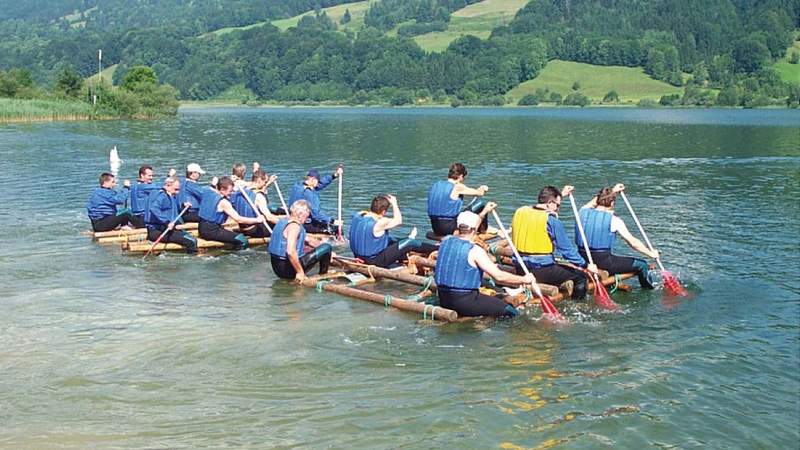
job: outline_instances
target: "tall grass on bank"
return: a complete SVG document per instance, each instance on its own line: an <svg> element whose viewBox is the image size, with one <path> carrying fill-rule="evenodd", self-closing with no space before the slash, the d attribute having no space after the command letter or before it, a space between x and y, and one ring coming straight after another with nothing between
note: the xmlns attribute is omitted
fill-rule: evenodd
<svg viewBox="0 0 800 450"><path fill-rule="evenodd" d="M85 120L91 118L92 114L92 109L89 104L81 101L57 100L33 99L0 98L0 122L36 121L57 120Z"/></svg>

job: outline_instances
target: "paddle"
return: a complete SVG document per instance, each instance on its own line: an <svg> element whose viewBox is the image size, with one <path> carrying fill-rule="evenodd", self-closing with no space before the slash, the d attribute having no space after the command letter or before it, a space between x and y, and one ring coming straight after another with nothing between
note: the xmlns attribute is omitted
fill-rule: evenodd
<svg viewBox="0 0 800 450"><path fill-rule="evenodd" d="M240 196L241 194L256 214L263 216L265 220L264 224L270 233L272 235L272 229L269 224L267 218L257 207L249 197L244 190L244 186L239 188Z"/></svg>
<svg viewBox="0 0 800 450"><path fill-rule="evenodd" d="M594 296L596 304L607 310L618 310L619 306L613 301L596 273L587 271L591 277L595 285ZM594 265L593 260L586 236L573 195L570 192L569 197L570 201L581 238L582 238L584 249L586 253L589 264Z"/></svg>
<svg viewBox="0 0 800 450"><path fill-rule="evenodd" d="M342 219L342 208L343 174L343 170L338 176L338 222L339 224L337 232L337 240L341 242L344 241L342 233L343 224Z"/></svg>
<svg viewBox="0 0 800 450"><path fill-rule="evenodd" d="M687 297L688 293L684 287L680 283L678 279L671 272L667 271L659 258L656 260L661 270L665 288L671 295L683 297ZM651 252L655 250L654 249L646 234L644 229L623 191L619 192L646 243Z"/></svg>
<svg viewBox="0 0 800 450"><path fill-rule="evenodd" d="M285 214L289 215L289 210L283 196L279 186L278 183L277 178L274 183L275 188L279 198Z"/></svg>
<svg viewBox="0 0 800 450"><path fill-rule="evenodd" d="M540 300L541 307L546 317L557 322L565 322L566 320L559 312L548 297L542 293L534 277L532 285L537 296ZM504 237L508 243L523 270L526 275L530 273L522 258L518 252L500 218L496 211L492 209L492 214L500 229Z"/></svg>
<svg viewBox="0 0 800 450"><path fill-rule="evenodd" d="M146 259L150 255L154 249L171 229L173 229L175 224L190 207L190 205L186 205L183 209L174 220L172 220L164 231L151 246L145 254L142 259Z"/></svg>

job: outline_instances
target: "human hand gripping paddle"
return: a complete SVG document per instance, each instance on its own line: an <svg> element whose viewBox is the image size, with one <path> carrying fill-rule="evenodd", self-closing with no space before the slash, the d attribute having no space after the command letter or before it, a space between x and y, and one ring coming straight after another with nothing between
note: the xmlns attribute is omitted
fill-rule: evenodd
<svg viewBox="0 0 800 450"><path fill-rule="evenodd" d="M613 301L604 286L596 272L587 271L595 285L594 296L596 304L601 307L608 310L619 310L619 306ZM595 266L593 261L586 236L573 195L570 192L569 197L570 201L578 228L582 240L589 264Z"/></svg>
<svg viewBox="0 0 800 450"><path fill-rule="evenodd" d="M180 212L176 218L170 222L165 230L161 234L157 239L151 246L145 254L142 259L146 259L150 255L154 249L160 242L170 230L174 229L175 225L185 212L189 209L191 205L186 205Z"/></svg>
<svg viewBox="0 0 800 450"><path fill-rule="evenodd" d="M264 225L272 235L272 229L269 224L267 218L257 207L245 192L243 187L239 188L241 194L245 199L251 208L259 215L264 218Z"/></svg>
<svg viewBox="0 0 800 450"><path fill-rule="evenodd" d="M682 286L677 278L670 272L666 270L659 257L656 260L662 273L662 277L664 282L664 286L667 292L671 295L683 297L687 297L689 292ZM620 194L646 243L652 253L654 249L634 211L627 198L624 192L620 191Z"/></svg>
<svg viewBox="0 0 800 450"><path fill-rule="evenodd" d="M567 320L563 317L552 303L548 296L544 295L538 285L534 277L532 285L535 293L540 300L540 303L545 316L547 318L554 322L567 322ZM493 217L501 231L503 236L508 243L523 270L526 275L532 275L525 264L512 241L507 231L495 210L492 210Z"/></svg>

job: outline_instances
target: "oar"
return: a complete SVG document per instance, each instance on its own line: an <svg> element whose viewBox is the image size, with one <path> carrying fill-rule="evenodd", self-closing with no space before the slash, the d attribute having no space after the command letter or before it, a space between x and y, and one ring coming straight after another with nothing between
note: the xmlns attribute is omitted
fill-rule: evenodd
<svg viewBox="0 0 800 450"><path fill-rule="evenodd" d="M249 198L245 191L246 188L240 187L239 189L240 193L245 199L250 206L256 214L263 216L265 220L265 226L272 235L272 229L269 224L267 218L257 207Z"/></svg>
<svg viewBox="0 0 800 450"><path fill-rule="evenodd" d="M342 219L342 201L343 171L338 177L338 222L339 224L337 234L337 238L340 242L344 240L342 233L343 224Z"/></svg>
<svg viewBox="0 0 800 450"><path fill-rule="evenodd" d="M165 230L161 234L157 239L151 246L145 254L142 259L146 259L150 255L154 249L160 242L170 230L172 227L174 230L174 226L177 222L182 216L190 207L190 205L183 208L183 209L174 220L172 220Z"/></svg>
<svg viewBox="0 0 800 450"><path fill-rule="evenodd" d="M678 279L671 272L667 271L659 258L655 260L661 270L665 288L671 295L687 297L688 293L685 288L681 285ZM620 191L621 196L637 226L651 252L653 252L654 248L646 234L644 229L628 200L624 192Z"/></svg>
<svg viewBox="0 0 800 450"><path fill-rule="evenodd" d="M274 183L275 188L279 198L285 214L289 214L289 210L283 196L279 186L278 183L277 178Z"/></svg>
<svg viewBox="0 0 800 450"><path fill-rule="evenodd" d="M537 296L539 297L541 306L545 316L556 322L564 322L566 320L559 312L548 297L542 293L540 288L534 277L532 285ZM512 241L507 231L495 210L492 210L492 214L500 229L504 237L508 243L523 270L526 275L530 274L530 273L521 256Z"/></svg>
<svg viewBox="0 0 800 450"><path fill-rule="evenodd" d="M594 296L596 304L605 309L612 310L618 310L619 306L613 301L596 273L589 272L592 279L595 285ZM582 240L589 264L594 265L593 260L586 236L579 214L573 195L570 192L569 197L575 218L576 223Z"/></svg>

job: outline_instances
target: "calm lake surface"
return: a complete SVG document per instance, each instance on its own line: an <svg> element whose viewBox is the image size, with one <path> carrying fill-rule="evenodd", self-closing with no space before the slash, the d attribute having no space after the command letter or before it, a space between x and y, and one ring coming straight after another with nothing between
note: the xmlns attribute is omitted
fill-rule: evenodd
<svg viewBox="0 0 800 450"><path fill-rule="evenodd" d="M593 109L592 110L319 109L190 109L170 121L61 123L0 126L0 286L0 448L174 448L178 447L335 448L796 448L800 436L800 111ZM120 177L133 179L139 164L151 163L160 179L168 169L196 161L212 174L228 174L233 163L260 161L267 171L279 173L284 192L312 166L328 172L340 161L345 162L345 214L365 208L375 192L396 193L407 223L426 231L425 201L428 185L445 176L449 162L465 161L471 185L487 184L507 224L515 207L532 202L543 184L575 184L577 201L584 202L602 185L625 182L630 199L667 264L688 283L692 300L666 300L660 291L613 294L626 313L612 316L589 308L566 307L572 325L550 327L531 318L437 326L405 313L276 280L263 248L193 257L177 254L142 260L111 246L99 246L81 233L89 228L84 206L99 173L108 169L108 150L115 144L124 160ZM328 210L335 211L336 186L322 194ZM572 213L564 207L562 215L572 233ZM625 210L617 210L633 230L635 226Z"/></svg>

